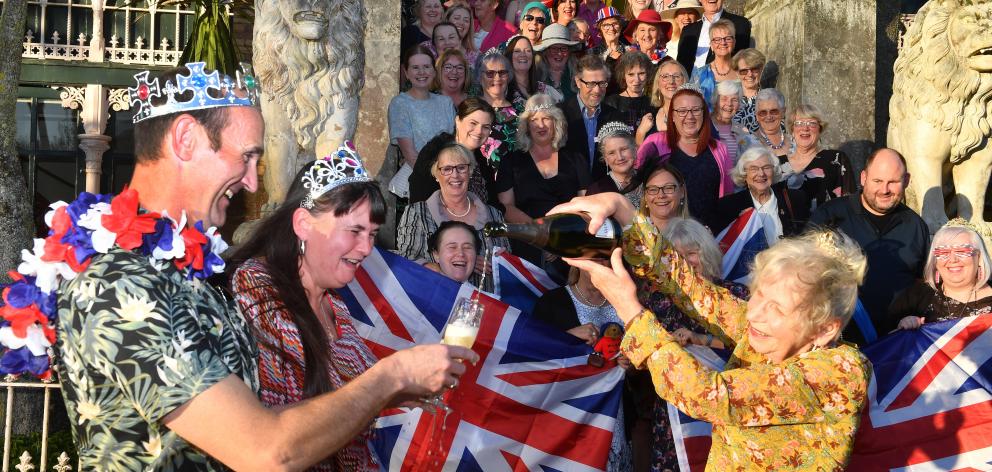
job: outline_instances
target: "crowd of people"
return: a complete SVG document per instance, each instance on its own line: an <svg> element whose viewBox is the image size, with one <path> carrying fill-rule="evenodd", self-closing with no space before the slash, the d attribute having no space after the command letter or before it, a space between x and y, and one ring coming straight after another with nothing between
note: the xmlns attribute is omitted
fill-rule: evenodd
<svg viewBox="0 0 992 472"><path fill-rule="evenodd" d="M767 244L786 261L798 247L810 250L810 264L823 266L824 278L835 277L843 296L827 293L820 308L777 299L779 310L805 312L819 324L837 324L837 335L821 339L820 347L841 349L845 342L863 346L897 329L913 329L926 322L992 311L983 241L972 228L960 224L940 231L932 244L924 222L901 202L908 177L904 159L895 150L881 149L869 156L859 177L845 152L824 147L819 140L831 121L814 103L787 104L783 94L762 80L767 57L752 46L750 21L724 10L722 0L628 1L622 11L599 1L558 0L545 2L476 0L447 2L449 10L469 6L480 20L471 34L475 44L450 42L458 54L481 57L457 87L493 106L492 128L474 163L491 177L496 193L479 194L506 222L527 223L562 204L598 194L621 194L644 225L649 225L672 253L707 287L743 307L733 315L743 317L745 300L753 300L762 283L747 287L722 279L721 256L714 237L751 209L759 220ZM503 248L543 268L564 287L546 295L534 316L593 344L603 321L629 321L614 304L616 298L593 283L588 271L568 267L567 262L526 243L511 241ZM652 258L639 271L637 299L678 344L696 344L754 350L757 336L776 338L776 332L742 332L740 320L720 319L680 298L664 281L676 279L668 270L651 269ZM653 382L633 369L628 374L624 413L626 446L611 450L610 470L676 470L678 466L664 402L680 398L653 381L661 397L642 393ZM800 463L842 464L851 443L841 439L839 449L800 457ZM856 352L843 351L856 368L845 381L862 394L868 365ZM828 268L829 262L815 259L831 246L840 253L864 252L864 265L850 255L847 267ZM433 215L438 223L457 219L466 206L441 205ZM419 153L420 166L442 169L440 154L435 150ZM425 252L411 254L404 236L400 252L444 273ZM798 275L790 293L817 292L811 280ZM826 228L844 233L829 242L803 235ZM400 144L409 125L398 123L390 129L393 141ZM412 205L401 225L401 234L419 209ZM754 450L733 449L741 457L756 458ZM857 425L850 419L834 436ZM861 289L849 300L851 282ZM729 425L745 417L718 419ZM516 132L496 132L499 126ZM785 450L770 455L785 458Z"/></svg>
<svg viewBox="0 0 992 472"><path fill-rule="evenodd" d="M502 249L542 267L562 284L536 303L534 317L593 346L611 322L626 329L618 364L625 372L624 396L608 460L608 471L679 470L666 402L713 424L711 470L764 469L840 470L846 465L866 400L871 367L860 348L895 330L992 311L989 253L975 229L956 219L932 236L921 218L902 202L909 176L901 154L883 147L870 155L858 177L845 153L819 144L830 119L812 103L787 105L780 91L760 86L766 56L750 46L749 20L722 10L722 0L628 1L623 12L598 1L419 0L415 20L402 31L404 89L388 106L389 133L403 164L388 187L402 202L395 251L456 281L491 289L485 257ZM458 346L423 345L379 359L362 341L337 290L351 282L386 219L386 198L349 144L301 169L282 204L261 221L252 236L226 256L227 289L209 285L203 260L175 249L224 248L205 227L221 226L234 194L255 190L264 123L250 84L224 89L226 104L204 107L166 85L156 101L136 88L136 168L129 189L112 200L85 194L64 209L86 231L65 240L93 258L58 286L58 350L64 392L84 470L211 470L216 467L348 471L380 470L369 440L372 420L386 406L422 406L425 399L455 387L476 353ZM487 222L528 223L549 213L586 211L592 232L609 216L624 226L624 245L607 261L561 259L537 247L481 233ZM756 256L749 286L725 280L715 235L748 211L758 216L769 248ZM733 351L724 371L706 369L683 348L690 343ZM159 80L197 84L203 73L182 66ZM91 216L113 206L115 218Z"/></svg>

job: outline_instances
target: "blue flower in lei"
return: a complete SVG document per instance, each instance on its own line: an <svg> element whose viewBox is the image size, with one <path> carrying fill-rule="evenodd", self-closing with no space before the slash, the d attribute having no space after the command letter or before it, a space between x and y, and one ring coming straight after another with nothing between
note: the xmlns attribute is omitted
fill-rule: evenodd
<svg viewBox="0 0 992 472"><path fill-rule="evenodd" d="M153 231L141 235L142 245L134 249L137 253L161 260L169 260L181 269L185 267L180 261L187 258L202 257L202 269L189 268L186 274L188 279L199 278L203 279L223 270L225 261L213 251L222 252L228 246L214 229L205 232L201 221L194 225L195 230L185 230L182 237L193 237L199 243L186 247L176 247L177 242L183 239L175 234L181 229L173 227L174 221L166 217L161 217L156 220ZM12 322L2 316L18 317L17 310L36 308L48 320L48 326L42 326L36 321L32 329L43 328L51 335L57 322L57 288L46 294L41 288L51 285L39 284L37 276L14 273L15 281L9 284L0 284L0 293L6 292L6 303L0 297L0 328L12 326ZM67 205L60 202L52 207L57 214L64 209L72 227L61 229L67 231L58 241L63 244L71 245L78 263L83 267L97 252L93 244L93 234L97 231L80 226L80 220L91 211L96 211L96 221L108 214L113 196L84 193ZM50 337L46 344L38 344L37 340L21 339L29 345L17 343L17 349L0 343L0 375L18 375L29 374L44 380L51 378L51 361L47 354L37 355L32 354L32 347L35 352L50 346L54 338ZM45 259L46 254L36 249L34 253L25 255L22 267L27 263L29 274L44 273L51 278L53 273L42 271L55 264L65 265L64 259ZM156 248L162 250L166 255L152 255ZM48 232L50 238L57 237L54 229ZM93 208L99 204L107 204L105 208ZM41 240L35 240L36 248L41 244Z"/></svg>

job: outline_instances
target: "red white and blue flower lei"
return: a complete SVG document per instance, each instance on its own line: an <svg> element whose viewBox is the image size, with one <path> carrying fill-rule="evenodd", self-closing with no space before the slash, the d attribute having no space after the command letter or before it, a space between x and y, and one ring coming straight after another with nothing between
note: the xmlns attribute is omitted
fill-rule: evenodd
<svg viewBox="0 0 992 472"><path fill-rule="evenodd" d="M214 227L204 230L201 221L188 228L184 212L177 223L166 213L145 212L139 209L138 195L135 190L125 188L119 196L83 193L72 203L58 202L52 204L44 219L50 229L47 238L34 240L33 251L22 250L22 261L17 271L8 273L14 282L2 286L0 306L0 375L30 375L48 381L52 376L49 348L56 342L57 296L61 281L73 279L86 268L94 255L107 253L116 246L148 256L156 265L170 260L179 270L186 270L187 279L203 279L224 270L225 263L219 255L229 247Z"/></svg>

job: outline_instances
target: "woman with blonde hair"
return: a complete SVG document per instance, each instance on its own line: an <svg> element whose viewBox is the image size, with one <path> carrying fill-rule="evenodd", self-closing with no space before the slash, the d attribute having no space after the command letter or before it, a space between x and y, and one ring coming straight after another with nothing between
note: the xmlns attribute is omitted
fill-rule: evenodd
<svg viewBox="0 0 992 472"><path fill-rule="evenodd" d="M636 367L649 369L657 394L688 415L712 423L712 443L706 468L713 470L733 470L746 463L750 468L774 470L784 463L797 470L843 470L851 456L855 436L867 398L871 364L855 346L840 341L841 332L851 318L868 263L857 242L839 232L819 231L784 240L757 255L752 275L750 300L744 301L698 274L649 221L637 216L629 202L620 195L609 193L579 198L553 209L551 213L585 211L590 217L589 231L597 231L608 215L625 227L623 248L614 251L609 268L587 260L567 259L568 264L590 272L593 284L605 295L627 327L621 350ZM637 298L637 286L624 265L624 258L638 278L646 279L652 290L670 295L677 306L726 344L736 346L721 372L702 366Z"/></svg>
<svg viewBox="0 0 992 472"><path fill-rule="evenodd" d="M898 320L898 329L917 329L923 324L985 314L992 312L992 290L988 282L992 263L982 238L971 224L960 218L956 218L937 231L933 238L929 255L924 270L924 280L906 289L894 299L889 309L889 320Z"/></svg>
<svg viewBox="0 0 992 472"><path fill-rule="evenodd" d="M475 47L473 40L475 20L473 10L465 4L459 3L447 9L444 16L445 21L454 25L460 38L463 51L469 64L474 64L479 54Z"/></svg>
<svg viewBox="0 0 992 472"><path fill-rule="evenodd" d="M469 68L467 59L464 53L458 49L448 49L440 54L435 63L436 74L431 87L433 92L449 97L456 109L467 98L471 83L467 78Z"/></svg>
<svg viewBox="0 0 992 472"><path fill-rule="evenodd" d="M857 191L857 184L852 165L849 158L843 151L820 148L820 134L827 129L828 124L821 110L813 104L802 104L793 111L786 125L795 143L795 151L787 155L779 157L784 179L788 182L790 188L803 191L811 202L813 209L829 200L853 193Z"/></svg>
<svg viewBox="0 0 992 472"><path fill-rule="evenodd" d="M740 108L734 118L734 123L742 125L750 132L756 132L759 126L755 113L755 103L756 97L761 87L761 78L766 61L764 54L753 48L748 48L740 51L732 57L733 65L741 82L743 90Z"/></svg>
<svg viewBox="0 0 992 472"><path fill-rule="evenodd" d="M500 163L496 181L496 188L499 193L499 201L504 205L506 221L512 223L528 223L544 215L553 207L578 195L583 195L590 182L589 167L585 157L563 147L567 139L567 120L552 98L544 94L534 94L527 100L524 112L520 115L517 133L517 150L506 155ZM513 241L513 253L538 265L557 272L552 275L563 281L568 271L564 264L534 246Z"/></svg>
<svg viewBox="0 0 992 472"><path fill-rule="evenodd" d="M689 75L683 66L676 61L666 61L657 68L651 82L651 90L649 94L651 106L655 108L654 114L647 114L642 117L636 130L635 139L637 144L641 145L647 136L656 132L666 132L668 125L668 110L674 95L689 79Z"/></svg>
<svg viewBox="0 0 992 472"><path fill-rule="evenodd" d="M503 213L469 190L469 181L476 165L476 160L470 151L460 144L451 143L440 150L430 172L439 184L439 188L425 200L410 204L404 211L398 229L397 238L398 252L406 258L425 264L438 262L428 243L430 235L437 231L440 224L449 221L460 221L474 227L483 244L478 249L479 260L475 264L475 272L469 280L475 285L479 285L484 265L481 255L496 247L508 247L508 241L504 237L493 238L484 235L480 232L486 223L503 223ZM487 281L484 290L491 290L493 285Z"/></svg>

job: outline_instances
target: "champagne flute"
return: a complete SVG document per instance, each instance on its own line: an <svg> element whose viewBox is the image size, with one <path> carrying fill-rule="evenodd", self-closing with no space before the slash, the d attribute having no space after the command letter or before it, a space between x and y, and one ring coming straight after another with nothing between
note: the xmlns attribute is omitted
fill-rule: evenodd
<svg viewBox="0 0 992 472"><path fill-rule="evenodd" d="M471 350L479 331L483 309L481 304L477 298L471 298L461 297L456 301L452 312L444 329L442 341L443 344L461 346ZM435 408L450 411L443 401L441 393L431 397L427 403Z"/></svg>

